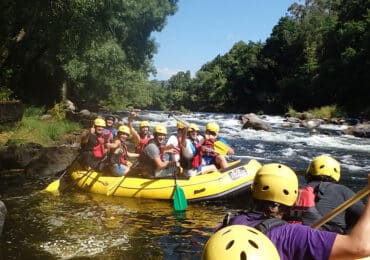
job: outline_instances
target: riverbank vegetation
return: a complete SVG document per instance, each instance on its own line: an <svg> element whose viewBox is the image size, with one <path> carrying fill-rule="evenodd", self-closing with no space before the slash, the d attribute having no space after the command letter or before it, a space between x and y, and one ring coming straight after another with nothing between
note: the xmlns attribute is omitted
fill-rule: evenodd
<svg viewBox="0 0 370 260"><path fill-rule="evenodd" d="M2 1L0 5L1 22L0 27L0 88L13 91L15 97L30 105L51 107L66 97L80 107L88 109L102 107L119 110L131 107L144 109L239 113L255 112L270 114L284 114L290 109L301 111L313 110L319 112L321 107L333 107L343 115L370 118L369 89L370 75L370 0L353 1L337 0L312 0L298 1L289 7L288 12L273 28L270 36L263 42L236 42L229 52L216 57L202 66L195 76L188 71L179 72L166 81L149 80L149 76L156 73L151 60L157 48L151 33L160 31L165 27L167 17L176 13L178 0L106 1L26 1Z"/></svg>
<svg viewBox="0 0 370 260"><path fill-rule="evenodd" d="M21 121L14 125L0 126L0 146L13 144L16 145L23 143L33 142L45 146L50 146L61 139L65 134L75 130L81 129L81 125L75 122L70 121L60 117L60 110L54 108L48 111L48 117L43 119L42 116L46 112L44 108L34 107L27 108Z"/></svg>

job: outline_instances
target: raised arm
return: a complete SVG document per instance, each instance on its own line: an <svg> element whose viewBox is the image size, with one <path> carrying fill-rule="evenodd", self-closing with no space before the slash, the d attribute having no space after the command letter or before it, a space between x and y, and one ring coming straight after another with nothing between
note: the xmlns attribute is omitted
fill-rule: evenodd
<svg viewBox="0 0 370 260"><path fill-rule="evenodd" d="M132 140L135 146L139 144L140 144L140 137L137 131L136 130L133 126L133 121L136 116L136 114L135 112L131 112L129 117L128 120L128 125L130 129L131 133Z"/></svg>
<svg viewBox="0 0 370 260"><path fill-rule="evenodd" d="M330 257L330 259L355 259L370 256L370 205L369 200L366 204L365 209L362 215L354 227L349 235L337 235L336 239L335 239ZM368 176L368 187L370 190L370 173Z"/></svg>

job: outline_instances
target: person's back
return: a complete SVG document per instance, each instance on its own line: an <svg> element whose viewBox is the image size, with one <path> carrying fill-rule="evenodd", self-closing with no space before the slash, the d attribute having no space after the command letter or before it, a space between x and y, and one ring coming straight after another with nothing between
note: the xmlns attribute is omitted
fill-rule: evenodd
<svg viewBox="0 0 370 260"><path fill-rule="evenodd" d="M305 225L311 225L318 221L320 218L324 216L354 195L354 191L343 185L338 183L341 176L340 166L339 162L330 156L322 155L313 159L306 172L307 186L314 187L316 196L315 201L315 207L320 215L314 214L310 214L310 210L303 213L302 223ZM347 233L353 226L357 222L363 211L365 206L361 201L359 201L350 207L344 212L340 214L324 225L323 225L322 229L339 233Z"/></svg>
<svg viewBox="0 0 370 260"><path fill-rule="evenodd" d="M256 174L252 186L252 196L255 201L255 210L239 214L232 218L225 218L223 222L217 229L217 230L228 225L234 225L238 224L252 226L259 230L259 227L263 227L264 232L274 244L278 251L281 259L354 259L370 255L370 204L367 205L363 214L358 222L354 227L349 235L342 235L332 232L312 229L311 227L298 224L290 224L282 220L289 211L297 198L298 190L298 179L295 173L287 166L280 164L273 163L262 166ZM368 185L370 189L370 173L368 179ZM261 225L266 222L273 222L266 225Z"/></svg>

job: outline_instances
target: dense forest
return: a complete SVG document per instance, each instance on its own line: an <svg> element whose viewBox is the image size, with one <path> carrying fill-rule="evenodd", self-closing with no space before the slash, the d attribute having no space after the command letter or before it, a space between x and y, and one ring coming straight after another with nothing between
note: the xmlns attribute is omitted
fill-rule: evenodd
<svg viewBox="0 0 370 260"><path fill-rule="evenodd" d="M0 4L1 21L0 26L0 98L17 98L30 105L50 106L60 101L65 96L77 104L93 104L114 109L124 109L130 107L146 109L161 109L240 113L251 112L281 114L290 109L301 111L329 105L335 106L345 114L366 117L370 117L370 53L370 0L308 0L295 3L289 7L287 15L280 19L265 42L236 42L228 52L206 63L194 76L188 71L178 73L166 81L149 80L149 75L156 72L151 59L157 50L155 40L151 36L152 32L163 30L167 17L176 13L178 0L101 0L41 1L3 0Z"/></svg>

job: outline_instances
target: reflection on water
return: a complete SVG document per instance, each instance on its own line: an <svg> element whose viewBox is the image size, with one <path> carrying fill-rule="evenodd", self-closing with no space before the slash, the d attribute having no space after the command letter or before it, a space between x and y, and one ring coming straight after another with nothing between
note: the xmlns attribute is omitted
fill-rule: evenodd
<svg viewBox="0 0 370 260"><path fill-rule="evenodd" d="M85 193L73 192L60 196L54 196L37 192L30 196L10 197L4 200L10 210L2 239L1 259L26 259L31 256L40 259L160 259L199 259L203 245L216 225L220 222L225 214L230 208L233 202L206 203L190 204L186 213L174 215L171 202L150 200L110 197Z"/></svg>

